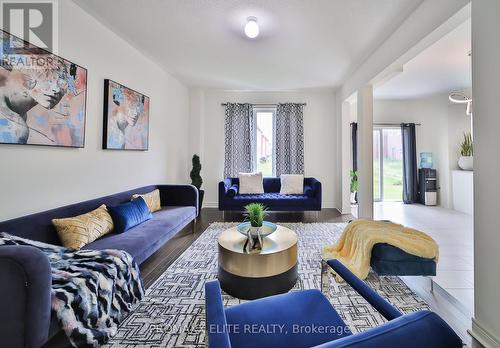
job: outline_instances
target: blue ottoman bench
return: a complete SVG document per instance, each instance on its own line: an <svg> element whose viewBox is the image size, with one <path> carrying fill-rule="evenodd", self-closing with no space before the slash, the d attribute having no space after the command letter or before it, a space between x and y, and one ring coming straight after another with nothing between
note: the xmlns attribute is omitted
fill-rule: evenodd
<svg viewBox="0 0 500 348"><path fill-rule="evenodd" d="M385 243L375 244L372 250L371 260L370 264L372 268L378 275L391 276L436 276L436 260L424 258L409 254L399 248L393 246Z"/></svg>
<svg viewBox="0 0 500 348"><path fill-rule="evenodd" d="M370 266L378 275L385 276L425 276L432 277L436 275L436 261L433 259L423 258L407 253L401 249L386 243L378 243L373 246L370 262ZM392 222L389 220L380 220L388 223ZM432 278L431 279L431 289L433 285Z"/></svg>
<svg viewBox="0 0 500 348"><path fill-rule="evenodd" d="M399 248L385 243L380 243L373 246L370 264L372 269L380 276L425 276L430 277L430 291L433 292L434 288L434 282L432 277L436 275L436 261L433 259L423 258L407 253Z"/></svg>

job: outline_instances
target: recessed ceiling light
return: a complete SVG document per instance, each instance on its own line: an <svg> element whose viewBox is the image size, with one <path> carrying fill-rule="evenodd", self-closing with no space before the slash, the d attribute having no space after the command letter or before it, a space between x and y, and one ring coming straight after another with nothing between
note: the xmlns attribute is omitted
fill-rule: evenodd
<svg viewBox="0 0 500 348"><path fill-rule="evenodd" d="M247 37L252 39L256 38L259 34L259 28L256 17L248 17L247 20L244 30Z"/></svg>

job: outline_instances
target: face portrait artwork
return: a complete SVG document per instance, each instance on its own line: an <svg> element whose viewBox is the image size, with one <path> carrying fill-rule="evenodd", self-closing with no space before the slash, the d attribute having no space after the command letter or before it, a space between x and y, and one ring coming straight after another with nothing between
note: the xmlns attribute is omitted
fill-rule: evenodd
<svg viewBox="0 0 500 348"><path fill-rule="evenodd" d="M110 80L105 80L104 122L104 131L103 148L108 149L148 150L149 118L149 98L146 96L131 89Z"/></svg>
<svg viewBox="0 0 500 348"><path fill-rule="evenodd" d="M80 147L84 147L86 102L87 72L84 68L32 45L0 29L1 58L0 69L0 143Z"/></svg>

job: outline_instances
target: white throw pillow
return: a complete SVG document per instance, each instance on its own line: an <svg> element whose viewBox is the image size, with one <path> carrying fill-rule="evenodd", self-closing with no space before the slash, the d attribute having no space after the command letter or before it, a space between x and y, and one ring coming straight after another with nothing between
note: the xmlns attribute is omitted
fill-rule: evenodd
<svg viewBox="0 0 500 348"><path fill-rule="evenodd" d="M304 190L304 175L300 174L283 174L280 176L281 186L280 194L303 194Z"/></svg>
<svg viewBox="0 0 500 348"><path fill-rule="evenodd" d="M239 194L260 194L264 193L263 184L263 180L262 173L238 173L239 181Z"/></svg>

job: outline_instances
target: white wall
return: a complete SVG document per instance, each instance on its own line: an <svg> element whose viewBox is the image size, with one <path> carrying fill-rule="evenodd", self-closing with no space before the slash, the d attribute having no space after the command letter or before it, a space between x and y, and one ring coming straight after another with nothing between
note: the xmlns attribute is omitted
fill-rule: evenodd
<svg viewBox="0 0 500 348"><path fill-rule="evenodd" d="M205 93L203 89L199 88L191 88L189 91L189 123L190 127L189 144L189 155L197 153L200 157L204 157L204 140L205 136L204 132L205 126Z"/></svg>
<svg viewBox="0 0 500 348"><path fill-rule="evenodd" d="M358 148L367 150L369 151L357 151L357 160L358 194L357 217L364 219L373 219L374 209L373 199L374 195L373 164L373 123L374 109L373 86L367 85L359 89L357 93L357 142Z"/></svg>
<svg viewBox="0 0 500 348"><path fill-rule="evenodd" d="M394 123L398 124L404 122L421 123L416 129L417 151L417 161L419 162L421 152L433 152L434 169L437 169L440 189L439 196L439 205L452 209L451 170L457 169L458 151L464 132L470 132L470 117L465 115L465 106L449 103L447 93L424 98L405 100L375 100L374 109L374 123Z"/></svg>
<svg viewBox="0 0 500 348"><path fill-rule="evenodd" d="M500 146L500 137L498 133L500 129L499 104L500 59L500 42L497 37L500 32L500 22L497 17L500 12L500 1L495 0L472 1L472 67L474 111L474 235L474 277L475 291L473 328L472 332L475 337L481 340L486 347L500 347L500 279L499 274L500 258L499 207L500 187L497 183L500 170L499 152Z"/></svg>
<svg viewBox="0 0 500 348"><path fill-rule="evenodd" d="M192 89L190 95L191 104L190 121L190 126L192 133L199 136L191 139L191 149L200 153L202 164L203 187L206 191L204 206L216 206L218 199L217 185L219 181L223 179L224 159L224 108L220 103L229 102L267 103L290 102L306 102L304 109L305 175L315 177L323 183L323 207L337 207L334 203L338 188L335 184L337 173L335 162L337 149L335 103L335 95L333 90L309 90L294 92L231 92L213 89L202 90ZM196 130L198 126L202 131Z"/></svg>
<svg viewBox="0 0 500 348"><path fill-rule="evenodd" d="M86 119L86 147L82 149L0 145L1 166L0 180L3 184L0 199L0 220L11 218L148 184L167 182L186 182L188 173L187 152L188 109L189 105L187 88L75 4L69 1L59 1L59 54L64 57L88 69L88 85ZM102 150L102 126L103 82L104 78L109 78L150 96L150 140L149 151L145 152Z"/></svg>

